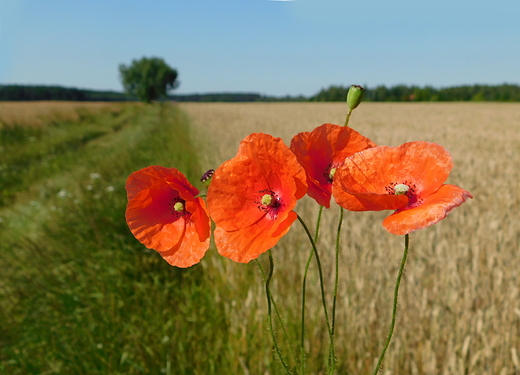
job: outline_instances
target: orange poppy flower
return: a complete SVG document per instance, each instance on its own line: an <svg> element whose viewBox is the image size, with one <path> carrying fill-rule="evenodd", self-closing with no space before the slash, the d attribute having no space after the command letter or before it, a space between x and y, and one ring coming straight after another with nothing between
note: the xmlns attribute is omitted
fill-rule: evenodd
<svg viewBox="0 0 520 375"><path fill-rule="evenodd" d="M305 173L293 154L280 138L275 138L270 135L261 133L252 133L241 142L236 156L219 167L215 172L207 194L207 201L209 213L216 226L214 233L215 244L220 254L237 262L246 263L273 247L288 231L297 217L293 209L297 201L305 195L307 189Z"/></svg>
<svg viewBox="0 0 520 375"><path fill-rule="evenodd" d="M449 211L463 203L468 198L473 198L469 192L455 185L444 184L453 167L451 156L442 146L432 143L419 141L404 144L398 147L381 146L365 150L347 158L337 170L333 185L333 194L338 204L347 209L354 211L377 211L390 209L396 211L383 221L384 228L393 234L402 235L432 225L445 218Z"/></svg>
<svg viewBox="0 0 520 375"><path fill-rule="evenodd" d="M195 197L200 192L189 183L184 175L174 168L167 168L159 166L151 166L135 172L130 175L126 183L128 202L126 212L126 221L133 235L144 245L159 252L162 257L171 265L179 267L189 267L199 262L209 247L210 223L204 201L199 197Z"/></svg>
<svg viewBox="0 0 520 375"><path fill-rule="evenodd" d="M361 135L354 130L348 127L330 124L323 124L315 129L311 132L303 132L295 135L291 141L291 149L305 170L307 176L308 190L308 195L314 199L321 205L329 209L332 187L332 182L336 168L342 163L345 158L350 156L357 152L376 146L371 140Z"/></svg>

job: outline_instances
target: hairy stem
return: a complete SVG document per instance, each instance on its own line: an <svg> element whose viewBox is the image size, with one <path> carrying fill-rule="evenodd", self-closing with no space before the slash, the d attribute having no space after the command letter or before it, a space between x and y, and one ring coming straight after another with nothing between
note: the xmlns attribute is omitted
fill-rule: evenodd
<svg viewBox="0 0 520 375"><path fill-rule="evenodd" d="M280 360L287 374L291 374L291 373L286 363L278 345L274 331L272 322L271 301L271 294L269 286L273 274L274 268L274 264L272 255L271 250L268 250L269 264L270 265L268 273L266 280L266 292L268 308L268 318L269 328L275 349Z"/></svg>
<svg viewBox="0 0 520 375"><path fill-rule="evenodd" d="M268 293L270 293L271 301L273 307L277 318L280 325L284 334L285 339L289 345L290 352L293 359L296 363L296 356L287 331L280 314L279 310L271 292ZM264 280L265 283L266 281L266 275L264 270L258 259L255 259L256 263L259 268L261 273Z"/></svg>
<svg viewBox="0 0 520 375"><path fill-rule="evenodd" d="M333 300L332 321L332 333L334 336L335 328L335 317L336 307L337 295L339 280L339 262L340 240L340 236L343 219L343 209L344 208L340 207L340 215L337 232L336 241L336 254L335 263L336 261L335 268L335 283Z"/></svg>
<svg viewBox="0 0 520 375"><path fill-rule="evenodd" d="M380 356L377 365L373 374L377 375L380 369L387 349L390 343L393 333L395 325L396 320L397 308L398 299L399 287L404 270L405 265L408 253L409 245L409 234L405 234L405 245L404 252L398 274L394 291L393 309L392 314L392 319L386 343Z"/></svg>
<svg viewBox="0 0 520 375"><path fill-rule="evenodd" d="M300 356L300 360L301 374L303 375L305 372L305 351L304 347L305 335L305 312L306 290L306 284L307 276L309 268L314 252L314 248L312 248L307 261L304 273L302 285L302 295L301 318L301 329ZM316 226L314 241L316 244L318 239L319 234L319 230L323 208L324 207L320 205Z"/></svg>
<svg viewBox="0 0 520 375"><path fill-rule="evenodd" d="M327 308L324 287L324 281L322 268L320 258L317 250L316 245L308 228L304 221L303 221L299 215L296 216L303 227L313 248L314 253L318 267L320 283L322 302L328 332L329 336L330 345L329 354L329 374L331 370L333 373L335 369L330 367L334 365L334 361L331 359L335 357L331 327Z"/></svg>
<svg viewBox="0 0 520 375"><path fill-rule="evenodd" d="M351 116L352 110L349 110L347 114L344 126L347 127Z"/></svg>

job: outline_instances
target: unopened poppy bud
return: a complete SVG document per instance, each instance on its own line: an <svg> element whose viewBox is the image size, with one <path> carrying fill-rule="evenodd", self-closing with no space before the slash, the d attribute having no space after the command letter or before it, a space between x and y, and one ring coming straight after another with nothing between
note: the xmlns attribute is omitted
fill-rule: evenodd
<svg viewBox="0 0 520 375"><path fill-rule="evenodd" d="M364 96L365 90L362 86L358 85L352 85L349 90L347 96L347 104L349 108L350 111L354 110L361 102Z"/></svg>
<svg viewBox="0 0 520 375"><path fill-rule="evenodd" d="M205 185L203 186L209 187L210 184L214 173L216 171L213 169L209 169L209 170L205 172L201 178L201 182Z"/></svg>

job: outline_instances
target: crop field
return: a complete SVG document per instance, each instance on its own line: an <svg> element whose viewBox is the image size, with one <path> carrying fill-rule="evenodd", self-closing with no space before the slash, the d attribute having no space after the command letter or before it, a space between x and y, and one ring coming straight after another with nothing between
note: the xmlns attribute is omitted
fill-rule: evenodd
<svg viewBox="0 0 520 375"><path fill-rule="evenodd" d="M383 374L520 374L520 227L520 104L447 103L443 104L363 103L352 115L349 125L378 144L394 146L413 140L424 140L441 144L451 153L455 165L448 181L472 192L474 198L453 211L444 221L411 235L411 248L401 292L396 332L383 367ZM404 238L388 234L380 223L389 213L362 213L346 212L343 230L336 344L341 373L366 374L372 371L390 322L393 287L402 253ZM200 133L196 139L204 168L210 168L234 156L240 140L252 132L264 132L283 138L287 145L295 133L311 130L323 123L343 124L346 110L343 103L225 104L193 104L180 106L189 114L194 131ZM286 308L294 312L299 302L300 278L308 250L303 231L294 223L290 233L273 251L277 266L274 277L279 289L274 294ZM331 274L338 207L333 205L324 215L322 229L330 228L330 234L323 233L320 251L329 268L324 274ZM316 218L316 204L310 199L295 209L312 224ZM310 356L322 349L327 339L322 325L322 332L308 342ZM231 284L242 285L247 282L237 270L242 267L226 263ZM307 306L320 318L310 325L314 330L322 320L318 290L314 289L315 300ZM237 299L233 320L239 322L252 312ZM261 305L262 291L257 279L255 295ZM332 293L332 282L327 290Z"/></svg>
<svg viewBox="0 0 520 375"><path fill-rule="evenodd" d="M267 324L265 286L256 262L237 264L210 249L201 263L188 269L171 268L154 250L148 250L133 238L124 221L126 177L134 171L152 164L178 168L204 193L198 180L204 171L234 156L241 139L253 132L264 132L282 138L288 145L293 135L328 122L342 125L347 109L343 103L197 103L141 105L129 103L78 107L78 103L20 103L15 107L0 102L0 337L0 374L285 374L274 352ZM378 144L393 146L416 139L439 143L451 153L455 165L448 182L468 190L475 196L436 225L411 233L409 258L401 286L396 330L380 374L451 374L520 375L520 125L520 104L475 103L363 103L353 113L349 125ZM380 223L390 212L345 213L341 237L340 272L335 340L339 374L367 374L373 371L390 323L393 289L405 239L386 232ZM296 364L290 352L299 346L302 274L311 248L298 222L272 251L275 263L272 290L287 336L275 318L276 333L288 362ZM308 374L325 373L328 339L322 311L317 268L312 262L307 287L306 349ZM323 215L318 246L326 276L325 291L330 306L333 286L334 245L339 209L334 203ZM318 209L315 201L304 197L295 208L311 228L315 225ZM262 255L259 263L265 268L268 260Z"/></svg>
<svg viewBox="0 0 520 375"><path fill-rule="evenodd" d="M0 102L0 125L26 124L33 127L48 123L52 121L73 120L79 120L82 115L88 113L92 114L105 109L118 106L108 102L71 102L49 101L38 101L29 103L25 102Z"/></svg>

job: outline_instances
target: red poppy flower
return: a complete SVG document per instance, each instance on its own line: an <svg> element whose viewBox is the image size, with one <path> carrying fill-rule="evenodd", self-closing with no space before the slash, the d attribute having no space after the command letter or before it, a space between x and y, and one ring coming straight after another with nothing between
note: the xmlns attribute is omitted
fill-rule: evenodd
<svg viewBox="0 0 520 375"><path fill-rule="evenodd" d="M238 262L246 263L273 247L288 230L297 217L293 209L298 199L304 196L307 190L305 173L294 155L281 139L262 133L253 133L243 140L235 157L221 165L215 172L207 194L208 211L216 226L214 233L215 243L220 254Z"/></svg>
<svg viewBox="0 0 520 375"><path fill-rule="evenodd" d="M199 197L195 197L200 192L189 183L184 175L174 168L167 168L159 166L151 166L135 172L130 175L126 183L128 202L126 213L126 221L133 235L144 245L159 252L162 257L173 266L182 267L189 267L199 262L209 247L210 223L204 201Z"/></svg>
<svg viewBox="0 0 520 375"><path fill-rule="evenodd" d="M315 129L311 132L303 132L296 135L292 139L290 148L296 156L299 162L305 170L307 176L308 190L308 195L317 201L318 204L329 208L332 188L332 182L336 168L342 163L344 159L352 155L357 152L376 146L371 140L359 134L359 133L348 127L330 124L323 124Z"/></svg>
<svg viewBox="0 0 520 375"><path fill-rule="evenodd" d="M358 153L346 159L343 165L337 169L333 185L333 194L338 204L347 209L354 211L377 211L390 209L396 211L383 221L383 225L389 232L399 235L407 234L436 223L446 217L447 213L473 196L469 192L455 185L444 184L454 166L450 155L442 146L432 143L419 141L404 144L398 147L379 146Z"/></svg>

